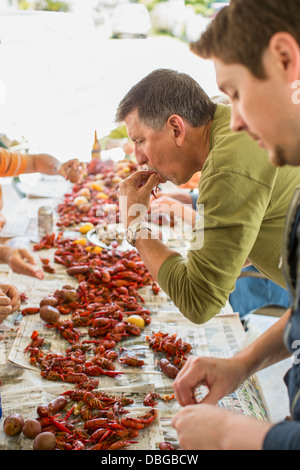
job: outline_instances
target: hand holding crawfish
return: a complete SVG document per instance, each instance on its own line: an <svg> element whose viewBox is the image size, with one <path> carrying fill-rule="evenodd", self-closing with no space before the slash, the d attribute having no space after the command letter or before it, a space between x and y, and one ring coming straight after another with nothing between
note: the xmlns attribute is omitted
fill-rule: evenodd
<svg viewBox="0 0 300 470"><path fill-rule="evenodd" d="M159 179L155 173L148 171L140 170L127 178L119 185L119 206L122 220L126 229L132 221L144 220L147 215L150 202L151 193L155 187L159 184Z"/></svg>

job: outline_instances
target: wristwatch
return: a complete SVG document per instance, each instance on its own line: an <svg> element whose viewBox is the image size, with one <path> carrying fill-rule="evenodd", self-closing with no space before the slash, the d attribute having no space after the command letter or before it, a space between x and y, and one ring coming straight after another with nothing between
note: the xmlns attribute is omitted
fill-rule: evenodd
<svg viewBox="0 0 300 470"><path fill-rule="evenodd" d="M134 247L137 236L137 234L141 229L145 228L149 230L151 233L151 229L149 226L146 222L137 222L128 227L126 234L126 239L128 243Z"/></svg>

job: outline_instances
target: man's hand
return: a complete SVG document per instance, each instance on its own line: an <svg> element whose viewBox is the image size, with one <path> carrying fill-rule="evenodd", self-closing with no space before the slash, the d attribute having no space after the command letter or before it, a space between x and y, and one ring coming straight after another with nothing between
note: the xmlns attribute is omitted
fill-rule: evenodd
<svg viewBox="0 0 300 470"><path fill-rule="evenodd" d="M172 421L172 426L176 429L181 449L186 450L261 450L266 435L273 425L268 422L264 422L248 416L241 416L237 414L212 405L201 405L193 405L182 408L174 417Z"/></svg>
<svg viewBox="0 0 300 470"><path fill-rule="evenodd" d="M5 247L5 258L4 260L10 267L15 273L31 276L40 279L44 279L44 274L43 270L36 267L35 264L35 260L31 253L28 250L20 248L14 248L7 246L9 247Z"/></svg>
<svg viewBox="0 0 300 470"><path fill-rule="evenodd" d="M211 405L193 405L182 408L174 417L171 424L177 432L180 448L184 450L221 450L221 428L226 426L227 413Z"/></svg>
<svg viewBox="0 0 300 470"><path fill-rule="evenodd" d="M155 173L149 171L145 171L138 171L120 183L119 190L119 202L121 217L126 229L132 222L144 220L147 215L152 190L159 184L159 180Z"/></svg>
<svg viewBox="0 0 300 470"><path fill-rule="evenodd" d="M173 388L177 399L180 405L184 406L198 403L196 395L196 389L201 386L207 386L208 392L201 402L204 404L217 404L219 400L228 394L234 392L237 388L246 378L247 374L242 365L233 357L229 359L223 359L207 357L198 357L190 356L184 366L180 371L173 383Z"/></svg>
<svg viewBox="0 0 300 470"><path fill-rule="evenodd" d="M17 290L13 285L5 284L0 284L0 324L5 320L7 316L13 313L18 309L20 305L20 301L19 294Z"/></svg>

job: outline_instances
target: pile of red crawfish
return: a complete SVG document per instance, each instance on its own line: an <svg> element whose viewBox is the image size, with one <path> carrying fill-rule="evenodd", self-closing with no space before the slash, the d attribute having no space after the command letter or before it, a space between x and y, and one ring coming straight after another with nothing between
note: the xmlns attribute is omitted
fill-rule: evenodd
<svg viewBox="0 0 300 470"><path fill-rule="evenodd" d="M137 164L129 160L118 162L97 160L89 163L87 167L87 174L83 176L81 180L72 186L72 191L64 195L64 200L56 209L59 216L58 227L66 228L76 225L82 222L84 223L89 222L96 225L101 221L119 223L118 198L117 191L120 181L134 173L138 168ZM80 205L74 204L75 198L81 196L86 199L86 202ZM111 214L107 209L111 205L117 210L114 215L114 220L110 220Z"/></svg>
<svg viewBox="0 0 300 470"><path fill-rule="evenodd" d="M95 249L94 245L88 242L82 244L64 236L63 229L77 226L81 223L109 223L110 211L106 209L109 204L118 205L116 192L119 181L138 169L132 162L115 163L98 161L89 165L87 174L80 182L73 185L71 193L65 195L63 203L57 207L59 233L48 235L33 247L35 251L54 248L54 262L65 267L67 274L78 281L77 288L65 285L42 300L39 307L33 308L29 307L22 310L23 316L39 312L48 328L55 328L69 344L63 355L46 349L44 339L37 331L33 331L30 343L24 351L29 355L30 363L40 368L42 378L53 381L61 381L75 384L75 389L64 393L65 400L73 402L66 413L40 416L43 429L55 431L57 449L118 449L129 446L134 441L140 430L150 425L158 414L154 408L139 418L126 417L124 407L132 402L124 397L110 397L103 391L95 390L98 385L98 377L104 375L114 378L123 373L117 370L116 364L134 367L143 367L144 361L128 353L125 347L117 347L118 343L131 336L141 335L140 328L126 320L131 315L139 315L147 326L151 323L151 314L138 290L145 285L151 286L154 294L158 294L159 288L135 250L121 251L117 245L112 248ZM149 338L149 346L158 352L173 356L178 371L184 362L185 356L190 350L190 346L170 335L164 335L160 332ZM149 392L144 401L145 406L155 406L158 398L167 401L174 398ZM56 273L48 258L40 257L46 272ZM83 207L73 202L84 194L88 202ZM168 367L164 367L161 360L161 368L168 376ZM43 318L43 311L50 315Z"/></svg>
<svg viewBox="0 0 300 470"><path fill-rule="evenodd" d="M152 409L143 415L137 417L129 416L126 407L134 402L125 396L114 396L100 390L94 390L98 383L94 378L82 383L73 390L68 390L50 402L37 407L37 415L36 419L41 425L42 433L51 432L55 434L55 449L64 450L116 450L125 448L136 442L137 437L140 431L150 426L157 416L156 410Z"/></svg>

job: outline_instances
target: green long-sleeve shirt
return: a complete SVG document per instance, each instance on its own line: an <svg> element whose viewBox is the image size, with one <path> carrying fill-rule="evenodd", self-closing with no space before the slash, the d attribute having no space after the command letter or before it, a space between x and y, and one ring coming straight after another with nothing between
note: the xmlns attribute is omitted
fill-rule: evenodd
<svg viewBox="0 0 300 470"><path fill-rule="evenodd" d="M210 141L210 153L204 165L199 185L199 196L198 203L204 206L204 241L202 249L189 249L187 259L178 254L167 259L159 269L158 280L160 285L184 315L194 323L204 323L218 313L225 304L230 294L234 289L236 281L247 258L252 262L254 266L277 284L286 287L283 276L279 267L284 224L287 210L295 189L300 183L300 169L290 167L276 168L269 163L268 156L246 133L234 133L230 131L230 106L218 105L211 128ZM197 223L203 224L201 217Z"/></svg>

